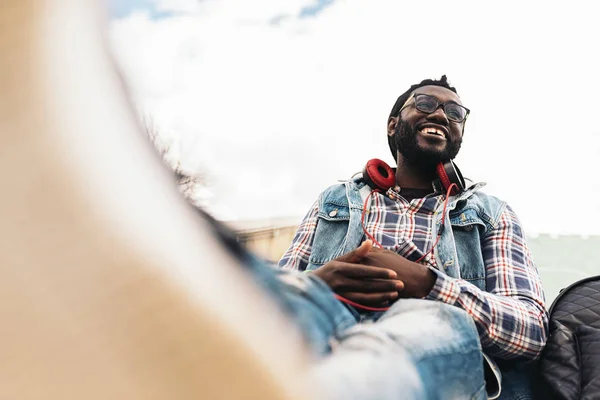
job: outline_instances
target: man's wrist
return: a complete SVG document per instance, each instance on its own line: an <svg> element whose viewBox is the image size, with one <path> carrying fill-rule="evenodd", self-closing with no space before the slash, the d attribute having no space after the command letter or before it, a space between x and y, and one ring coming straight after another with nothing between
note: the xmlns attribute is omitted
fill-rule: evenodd
<svg viewBox="0 0 600 400"><path fill-rule="evenodd" d="M421 289L418 297L424 298L429 295L435 284L437 279L437 275L432 270L427 267L423 267L424 271L424 276L421 282Z"/></svg>

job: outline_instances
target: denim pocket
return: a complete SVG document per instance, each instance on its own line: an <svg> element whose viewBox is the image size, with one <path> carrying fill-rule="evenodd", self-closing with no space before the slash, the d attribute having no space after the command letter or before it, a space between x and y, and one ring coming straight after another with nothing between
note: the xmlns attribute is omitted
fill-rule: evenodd
<svg viewBox="0 0 600 400"><path fill-rule="evenodd" d="M317 226L315 230L315 236L309 260L310 268L313 269L340 256L343 250L347 236L350 217L350 211L348 206L341 205L333 203L325 203L319 211L318 215Z"/></svg>
<svg viewBox="0 0 600 400"><path fill-rule="evenodd" d="M449 215L458 258L458 264L460 267L461 278L473 284L479 288L485 291L485 266L483 256L481 249L481 236L486 229L485 225L474 210L468 209L461 212Z"/></svg>
<svg viewBox="0 0 600 400"><path fill-rule="evenodd" d="M350 219L350 211L348 205L342 205L331 202L326 202L320 209L318 213L318 217L329 221L348 220Z"/></svg>

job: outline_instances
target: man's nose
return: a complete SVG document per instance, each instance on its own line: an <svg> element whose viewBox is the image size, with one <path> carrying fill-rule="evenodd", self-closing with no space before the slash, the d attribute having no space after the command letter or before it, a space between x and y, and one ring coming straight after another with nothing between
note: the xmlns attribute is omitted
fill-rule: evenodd
<svg viewBox="0 0 600 400"><path fill-rule="evenodd" d="M428 120L434 121L448 125L449 120L448 119L444 111L442 106L440 105L434 112L430 113L427 117Z"/></svg>

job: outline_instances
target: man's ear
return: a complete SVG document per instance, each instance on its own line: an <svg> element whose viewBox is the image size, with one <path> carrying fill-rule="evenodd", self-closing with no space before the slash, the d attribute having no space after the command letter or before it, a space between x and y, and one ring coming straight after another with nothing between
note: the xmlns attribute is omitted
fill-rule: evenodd
<svg viewBox="0 0 600 400"><path fill-rule="evenodd" d="M396 128L399 118L398 116L394 117L390 117L388 121L387 132L388 136L393 136L395 132Z"/></svg>

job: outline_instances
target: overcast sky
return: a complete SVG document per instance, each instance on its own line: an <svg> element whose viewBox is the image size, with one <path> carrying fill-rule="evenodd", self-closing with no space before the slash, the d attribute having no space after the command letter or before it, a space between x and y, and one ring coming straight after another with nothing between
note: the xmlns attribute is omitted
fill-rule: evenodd
<svg viewBox="0 0 600 400"><path fill-rule="evenodd" d="M600 234L600 182L595 171L600 155L599 9L595 2L507 1L492 3L471 1L257 0L113 0L110 39L140 112L153 119L163 136L172 143L173 155L186 169L204 171L211 177L211 209L222 219L252 219L285 216L301 217L324 188L361 170L368 158L380 158L393 164L387 145L385 126L390 110L398 95L419 80L447 75L471 113L466 125L463 147L456 161L467 178L489 182L485 191L510 202L529 233Z"/></svg>

